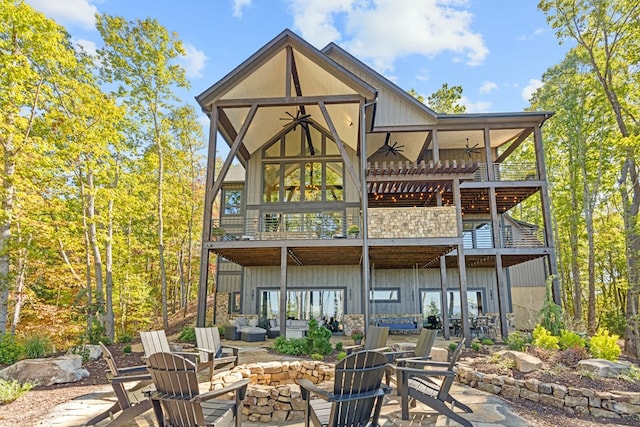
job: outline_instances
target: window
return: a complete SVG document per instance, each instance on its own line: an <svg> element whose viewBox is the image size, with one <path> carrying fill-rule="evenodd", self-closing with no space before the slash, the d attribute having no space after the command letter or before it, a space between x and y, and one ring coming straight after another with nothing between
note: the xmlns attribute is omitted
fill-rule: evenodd
<svg viewBox="0 0 640 427"><path fill-rule="evenodd" d="M463 221L463 238L464 248L472 249L489 248L493 248L492 224L487 220L483 220L479 221Z"/></svg>
<svg viewBox="0 0 640 427"><path fill-rule="evenodd" d="M324 318L328 320L332 318L337 321L341 321L344 313L344 289L328 289L324 290L287 290L286 318L305 320L312 318L319 320ZM262 290L258 292L260 296L259 305L259 311L261 318L266 319L279 318L280 314L280 291L276 290Z"/></svg>
<svg viewBox="0 0 640 427"><path fill-rule="evenodd" d="M242 190L231 190L227 189L224 193L224 215L239 215L241 212Z"/></svg>
<svg viewBox="0 0 640 427"><path fill-rule="evenodd" d="M441 292L437 290L421 290L420 293L422 314L425 321L429 315L441 315L441 299L440 301ZM467 290L467 296L468 310L469 316L478 316L485 312L483 294L484 290ZM449 318L461 317L461 311L460 292L457 290L449 290L447 293L447 305Z"/></svg>
<svg viewBox="0 0 640 427"><path fill-rule="evenodd" d="M241 309L241 293L239 292L232 292L230 295L230 305L229 305L231 314L232 313L240 313Z"/></svg>
<svg viewBox="0 0 640 427"><path fill-rule="evenodd" d="M400 302L400 293L399 288L389 288L385 289L378 289L370 291L370 300L373 302Z"/></svg>

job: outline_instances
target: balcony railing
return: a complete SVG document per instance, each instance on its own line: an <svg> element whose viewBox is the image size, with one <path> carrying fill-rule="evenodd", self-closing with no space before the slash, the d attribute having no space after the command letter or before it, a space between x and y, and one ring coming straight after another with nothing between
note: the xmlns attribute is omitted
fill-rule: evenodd
<svg viewBox="0 0 640 427"><path fill-rule="evenodd" d="M514 224L505 226L501 228L500 232L503 248L522 248L543 247L545 241L544 228L528 227ZM493 240L493 228L491 223L486 221L463 221L463 244L466 249L485 249L494 247Z"/></svg>
<svg viewBox="0 0 640 427"><path fill-rule="evenodd" d="M535 163L508 163L480 163L477 170L474 174L474 181L488 181L489 179L487 170L490 166L493 170L496 181L531 181L539 179Z"/></svg>

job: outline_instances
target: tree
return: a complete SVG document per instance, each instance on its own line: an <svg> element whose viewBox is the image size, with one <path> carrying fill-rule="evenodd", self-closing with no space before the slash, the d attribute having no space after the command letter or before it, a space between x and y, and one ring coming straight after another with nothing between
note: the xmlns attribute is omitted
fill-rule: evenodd
<svg viewBox="0 0 640 427"><path fill-rule="evenodd" d="M432 109L438 113L455 114L461 114L466 112L466 107L460 103L462 99L462 94L463 90L462 86L453 86L449 87L447 83L444 83L440 89L428 96L426 104Z"/></svg>
<svg viewBox="0 0 640 427"><path fill-rule="evenodd" d="M618 186L622 201L626 243L628 289L626 313L627 317L627 326L625 334L625 351L636 357L640 357L640 315L639 311L640 279L640 230L638 226L638 215L640 208L640 185L637 161L637 149L640 145L640 131L637 120L640 106L638 102L640 77L637 72L640 48L640 3L636 0L542 0L537 6L547 14L547 20L556 31L561 40L570 39L577 43L577 51L590 66L609 105L621 137L620 146L622 158Z"/></svg>

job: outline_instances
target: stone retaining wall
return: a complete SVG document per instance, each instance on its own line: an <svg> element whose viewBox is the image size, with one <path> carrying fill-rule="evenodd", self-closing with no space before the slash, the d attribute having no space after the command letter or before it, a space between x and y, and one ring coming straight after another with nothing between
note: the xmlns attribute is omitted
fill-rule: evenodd
<svg viewBox="0 0 640 427"><path fill-rule="evenodd" d="M212 389L220 389L227 385L244 378L248 379L252 382L248 387L247 396L243 403L242 413L252 422L267 422L304 421L304 404L301 397L300 389L294 380L305 378L316 384L327 382L332 384L335 374L335 369L333 365L317 361L285 361L281 362L273 362L255 363L236 367L229 371L221 372L213 376Z"/></svg>
<svg viewBox="0 0 640 427"><path fill-rule="evenodd" d="M520 380L504 375L487 374L475 371L471 368L459 365L456 378L459 382L484 391L507 398L513 398L517 397L564 409L568 412L579 416L593 415L592 416L618 419L623 418L631 418L637 421L640 420L640 393L615 391L599 391L581 388L568 387L552 383L544 383L534 379Z"/></svg>

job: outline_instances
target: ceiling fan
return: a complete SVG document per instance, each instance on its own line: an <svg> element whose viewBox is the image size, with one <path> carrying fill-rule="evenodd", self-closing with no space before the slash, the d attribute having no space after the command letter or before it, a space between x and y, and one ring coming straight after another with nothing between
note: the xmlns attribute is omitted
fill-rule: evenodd
<svg viewBox="0 0 640 427"><path fill-rule="evenodd" d="M398 141L394 142L391 146L389 143L391 133L387 131L386 136L386 138L384 144L377 150L380 150L384 152L385 157L390 153L394 155L394 156L401 152L403 152L404 145L398 145Z"/></svg>
<svg viewBox="0 0 640 427"><path fill-rule="evenodd" d="M309 152L312 156L315 155L315 150L312 142L309 128L309 124L312 123L310 116L312 115L306 113L303 109L303 107L300 107L295 116L287 111L285 113L290 117L281 117L280 120L286 120L290 122L282 126L285 127L291 126L291 130L295 130L299 124L303 130L304 129L309 150Z"/></svg>
<svg viewBox="0 0 640 427"><path fill-rule="evenodd" d="M472 147L469 146L469 138L466 138L466 144L465 151L469 158L471 158L473 154L477 154L480 153L480 149L478 148L477 148L479 144L477 143Z"/></svg>

